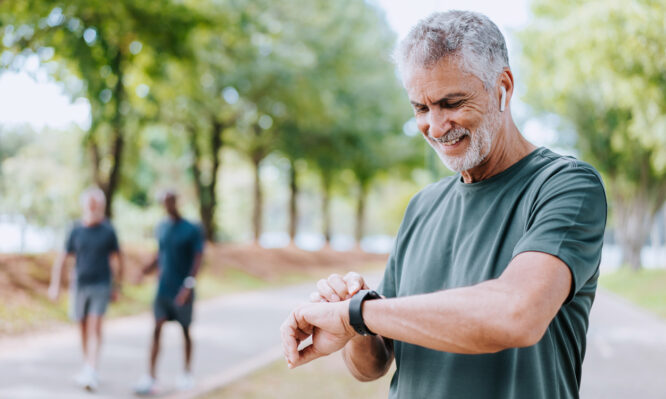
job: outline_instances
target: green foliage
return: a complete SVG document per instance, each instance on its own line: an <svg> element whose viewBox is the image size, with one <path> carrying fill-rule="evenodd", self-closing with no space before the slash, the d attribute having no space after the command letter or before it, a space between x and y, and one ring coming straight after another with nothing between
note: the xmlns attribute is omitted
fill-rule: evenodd
<svg viewBox="0 0 666 399"><path fill-rule="evenodd" d="M117 190L122 172L123 150L128 142L137 138L138 134L126 134L127 131L137 132L142 121L150 116L149 108L141 105L140 97L145 97L149 88L143 78L149 75L153 80L160 77L163 63L169 57L187 57L189 53L185 38L195 24L206 23L203 19L184 6L169 0L142 2L123 0L109 2L100 0L94 1L71 0L67 1L27 0L0 3L0 23L4 28L0 32L3 45L7 50L2 53L15 56L3 58L9 67L20 68L29 54L37 54L42 62L50 64L52 74L60 80L74 82L68 86L73 97L84 96L91 105L92 125L85 139L85 146L92 153L92 180L103 188L110 200Z"/></svg>
<svg viewBox="0 0 666 399"><path fill-rule="evenodd" d="M584 157L590 160L609 177L627 182L637 182L647 173L660 180L666 176L666 60L666 26L664 22L666 2L649 0L635 1L630 4L620 0L567 1L535 0L532 7L534 16L532 23L520 36L523 43L523 69L526 73L527 101L540 110L557 113L573 124L578 133L578 145Z"/></svg>
<svg viewBox="0 0 666 399"><path fill-rule="evenodd" d="M608 185L618 240L623 249L624 262L640 268L640 250L652 225L653 217L666 198L666 77L666 23L666 0L641 0L628 3L620 0L565 1L534 0L532 9L534 17L529 27L520 34L523 45L522 70L526 72L527 101L539 111L557 113L577 134L577 146L583 157L599 169Z"/></svg>
<svg viewBox="0 0 666 399"><path fill-rule="evenodd" d="M19 170L9 158L25 159L19 148L22 140L0 143L1 174L9 167L12 177L30 180L41 197L55 174L68 175L68 184L62 186L73 199L86 184L97 183L111 196L118 192L122 198L109 201L129 216L116 215L128 230L142 237L156 217L153 198L158 190L166 186L179 188L187 200L198 198L199 215L204 221L225 222L214 210L219 207L222 155L231 147L257 165L274 152L322 174L328 189L337 186L337 192L347 195L367 192L377 176L409 171L422 162L422 142L402 135L402 127L411 112L388 56L396 39L378 8L362 0L286 2L263 0L167 0L147 1L125 0L30 0L0 2L0 68L21 69L30 57L38 57L43 68L63 84L72 98L85 97L91 105L92 124L89 130L77 136L81 142L64 151L68 157L61 163L62 143L52 143L52 155L45 148L40 155L56 164ZM48 206L34 200L20 211L39 214L38 220L50 225ZM356 180L339 176L351 170ZM246 231L235 225L221 230Z"/></svg>
<svg viewBox="0 0 666 399"><path fill-rule="evenodd" d="M81 132L65 132L44 131L33 134L34 139L27 143L7 157L0 165L3 172L0 182L0 213L15 213L25 215L29 223L45 226L64 226L78 214L79 210L78 194L82 188L78 172L81 161L78 155L78 143L81 137ZM28 140L31 135L28 131L22 139ZM59 151L53 152L56 147Z"/></svg>

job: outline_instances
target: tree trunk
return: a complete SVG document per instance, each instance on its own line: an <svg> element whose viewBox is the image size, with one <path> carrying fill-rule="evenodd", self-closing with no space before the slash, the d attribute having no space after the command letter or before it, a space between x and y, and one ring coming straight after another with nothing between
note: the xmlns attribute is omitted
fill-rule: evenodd
<svg viewBox="0 0 666 399"><path fill-rule="evenodd" d="M361 182L359 185L359 193L357 201L356 217L355 232L355 236L356 246L360 248L361 241L365 233L365 226L364 222L365 218L365 210L367 191L367 183Z"/></svg>
<svg viewBox="0 0 666 399"><path fill-rule="evenodd" d="M107 201L106 214L108 218L112 218L112 200L120 181L121 163L123 153L124 145L123 118L121 110L122 104L124 100L124 89L122 67L122 55L119 49L112 66L117 76L117 81L114 90L115 104L114 117L112 124L113 134L111 150L112 161L112 166L106 186L102 188L105 192Z"/></svg>
<svg viewBox="0 0 666 399"><path fill-rule="evenodd" d="M328 246L330 245L331 237L330 205L330 176L326 173L322 173L322 186L323 190L322 195L322 213L323 229L323 233L325 240L325 245Z"/></svg>
<svg viewBox="0 0 666 399"><path fill-rule="evenodd" d="M105 184L102 180L100 170L100 164L101 160L100 158L99 147L92 132L89 141L89 146L92 163L92 178L96 186L100 188L104 187Z"/></svg>
<svg viewBox="0 0 666 399"><path fill-rule="evenodd" d="M254 170L254 186L253 193L254 199L253 220L253 233L254 243L258 245L262 230L262 210L263 202L260 177L260 163L263 158L260 154L253 154L252 159Z"/></svg>
<svg viewBox="0 0 666 399"><path fill-rule="evenodd" d="M633 270L641 270L641 250L649 236L656 212L664 202L664 190L658 188L645 182L640 184L633 192L624 191L617 189L613 190L614 208L614 213L616 224L616 233L617 241L622 250L622 265L628 265Z"/></svg>
<svg viewBox="0 0 666 399"><path fill-rule="evenodd" d="M290 188L289 211L289 222L288 228L290 240L292 244L295 242L295 238L297 229L298 217L297 200L298 194L297 173L295 163L290 158Z"/></svg>
<svg viewBox="0 0 666 399"><path fill-rule="evenodd" d="M204 181L204 177L200 167L202 158L202 154L196 139L197 137L197 131L192 127L188 128L190 144L194 157L191 167L199 203L199 211L202 224L204 228L206 240L214 243L217 233L216 217L217 203L216 190L218 173L221 162L220 160L223 143L222 135L225 125L213 120L210 144L211 148L212 166L210 172L210 181Z"/></svg>

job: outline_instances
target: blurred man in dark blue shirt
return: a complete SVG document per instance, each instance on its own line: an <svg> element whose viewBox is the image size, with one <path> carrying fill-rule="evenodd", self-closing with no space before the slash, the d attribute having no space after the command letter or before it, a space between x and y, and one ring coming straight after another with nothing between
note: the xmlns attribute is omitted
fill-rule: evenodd
<svg viewBox="0 0 666 399"><path fill-rule="evenodd" d="M138 394L151 394L156 392L156 362L159 351L161 330L164 322L174 320L182 326L185 342L185 370L178 382L178 388L185 390L193 387L193 380L191 374L191 360L192 344L189 329L192 319L194 297L195 277L200 267L204 244L203 234L200 228L194 224L182 218L177 206L177 195L170 191L164 194L162 201L168 216L156 229L156 235L159 245L158 255L143 269L143 274L148 273L157 267L159 271L159 279L157 292L154 303L154 309L155 324L151 350L149 375L144 376L138 383L134 390Z"/></svg>

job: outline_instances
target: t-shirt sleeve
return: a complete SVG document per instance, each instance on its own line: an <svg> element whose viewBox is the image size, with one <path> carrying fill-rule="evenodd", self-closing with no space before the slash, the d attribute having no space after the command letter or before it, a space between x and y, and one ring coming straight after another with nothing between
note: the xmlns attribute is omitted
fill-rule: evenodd
<svg viewBox="0 0 666 399"><path fill-rule="evenodd" d="M383 296L389 298L393 298L397 296L397 292L395 282L395 259L393 253L390 256L385 269L383 277L378 286L376 291Z"/></svg>
<svg viewBox="0 0 666 399"><path fill-rule="evenodd" d="M115 228L111 225L109 223L111 240L110 245L110 252L119 252L120 250L119 244Z"/></svg>
<svg viewBox="0 0 666 399"><path fill-rule="evenodd" d="M525 233L514 248L512 258L523 252L533 251L547 253L557 257L567 265L572 275L572 288L567 301L568 303L596 272L600 262L607 212L607 205L605 193L600 177L592 170L585 167L578 166L565 169L550 177L542 186L530 210Z"/></svg>
<svg viewBox="0 0 666 399"><path fill-rule="evenodd" d="M196 254L200 254L203 252L205 241L204 235L203 228L197 225L195 225L195 230L194 234L195 234L194 240L195 244L195 252Z"/></svg>
<svg viewBox="0 0 666 399"><path fill-rule="evenodd" d="M65 244L65 249L66 253L71 254L75 254L76 251L75 246L75 238L76 226L72 226L69 231L68 234Z"/></svg>

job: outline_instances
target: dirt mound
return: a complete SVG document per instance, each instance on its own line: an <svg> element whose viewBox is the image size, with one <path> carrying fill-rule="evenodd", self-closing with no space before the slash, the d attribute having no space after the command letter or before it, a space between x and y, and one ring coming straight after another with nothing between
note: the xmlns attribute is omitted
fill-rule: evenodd
<svg viewBox="0 0 666 399"><path fill-rule="evenodd" d="M265 249L258 246L238 245L218 245L207 248L206 258L206 266L211 272L216 273L228 267L237 268L261 278L270 279L282 274L290 272L296 272L308 269L320 269L335 268L335 271L342 272L353 269L357 265L370 263L385 262L388 256L384 254L372 254L358 250L342 252L327 248L317 251L306 251L294 246L282 248ZM347 266L340 271L341 265Z"/></svg>
<svg viewBox="0 0 666 399"><path fill-rule="evenodd" d="M344 272L362 264L382 262L386 261L388 255L367 253L359 250L341 252L327 248L317 251L306 251L294 246L280 248L266 249L255 245L221 244L208 244L205 251L204 270L208 273L220 275L230 268L238 269L263 279L270 280L283 274L311 269L336 269L331 271ZM45 296L48 288L51 266L55 257L54 253L33 255L0 254L0 300L15 302L20 301L24 297ZM132 282L141 269L152 257L153 253L144 249L125 247L126 268L124 279ZM344 269L340 271L340 265L346 265Z"/></svg>

